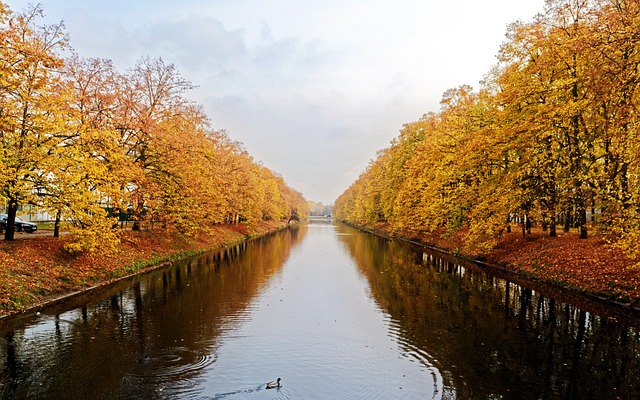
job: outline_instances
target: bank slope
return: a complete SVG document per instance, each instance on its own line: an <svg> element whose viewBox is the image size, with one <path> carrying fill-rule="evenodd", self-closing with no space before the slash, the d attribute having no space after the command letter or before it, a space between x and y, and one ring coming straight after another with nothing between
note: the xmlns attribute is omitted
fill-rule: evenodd
<svg viewBox="0 0 640 400"><path fill-rule="evenodd" d="M64 237L56 238L48 236L25 236L13 241L0 241L0 316L5 316L29 309L72 293L104 285L126 276L144 271L170 261L186 257L193 254L230 245L283 228L287 224L271 221L263 221L250 229L242 224L222 225L215 226L208 234L195 237L187 237L177 233L168 233L161 230L152 230L137 232L128 231L122 232L119 246L114 250L100 249L92 253L72 254L64 250L64 245L70 238Z"/></svg>

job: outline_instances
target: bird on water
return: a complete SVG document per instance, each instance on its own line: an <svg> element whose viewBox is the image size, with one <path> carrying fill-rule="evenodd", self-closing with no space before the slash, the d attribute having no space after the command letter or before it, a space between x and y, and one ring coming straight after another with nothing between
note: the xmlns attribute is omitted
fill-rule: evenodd
<svg viewBox="0 0 640 400"><path fill-rule="evenodd" d="M266 385L266 389L280 388L280 384L281 378L277 378L277 380L275 381L268 382Z"/></svg>

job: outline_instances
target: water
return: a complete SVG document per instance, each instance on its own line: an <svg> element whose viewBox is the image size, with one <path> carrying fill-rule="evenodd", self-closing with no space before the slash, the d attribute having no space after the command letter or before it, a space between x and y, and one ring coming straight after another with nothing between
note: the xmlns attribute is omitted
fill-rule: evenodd
<svg viewBox="0 0 640 400"><path fill-rule="evenodd" d="M41 314L0 322L0 399L460 399L547 399L640 398L638 317L630 312L614 312L598 303L560 293L548 297L549 287L528 288L433 256L415 248L382 239L324 221L317 221L216 253L207 254L41 311ZM282 378L280 389L265 389L265 382Z"/></svg>

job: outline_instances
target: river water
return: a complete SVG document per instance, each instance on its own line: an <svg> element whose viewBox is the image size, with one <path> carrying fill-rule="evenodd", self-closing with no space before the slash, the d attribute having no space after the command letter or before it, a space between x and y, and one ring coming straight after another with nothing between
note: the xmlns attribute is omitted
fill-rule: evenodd
<svg viewBox="0 0 640 400"><path fill-rule="evenodd" d="M38 314L0 321L0 399L627 399L640 398L640 341L638 316L542 287L528 288L409 246L369 235L325 220L295 227L219 252L202 255L45 309ZM265 389L265 382L281 377L281 388Z"/></svg>

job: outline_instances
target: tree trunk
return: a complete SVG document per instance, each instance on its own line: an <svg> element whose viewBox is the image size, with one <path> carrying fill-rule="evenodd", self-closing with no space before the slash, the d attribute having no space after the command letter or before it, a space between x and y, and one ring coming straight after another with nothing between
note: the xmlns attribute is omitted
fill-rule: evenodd
<svg viewBox="0 0 640 400"><path fill-rule="evenodd" d="M60 229L61 212L59 209L56 214L54 225L54 232L53 236L57 238L59 237Z"/></svg>
<svg viewBox="0 0 640 400"><path fill-rule="evenodd" d="M586 211L587 209L586 204L585 197L584 193L580 191L576 200L576 205L577 221L579 229L581 239L587 239L588 235L586 224L587 222Z"/></svg>
<svg viewBox="0 0 640 400"><path fill-rule="evenodd" d="M4 240L14 240L15 236L15 219L17 212L18 207L18 203L14 200L9 200L8 204L7 213L7 219Z"/></svg>
<svg viewBox="0 0 640 400"><path fill-rule="evenodd" d="M568 233L570 231L571 223L571 213L568 209L565 213L564 227L563 230Z"/></svg>
<svg viewBox="0 0 640 400"><path fill-rule="evenodd" d="M586 209L582 206L579 212L580 236L581 237L579 238L584 239L588 238L588 234L586 224Z"/></svg>

